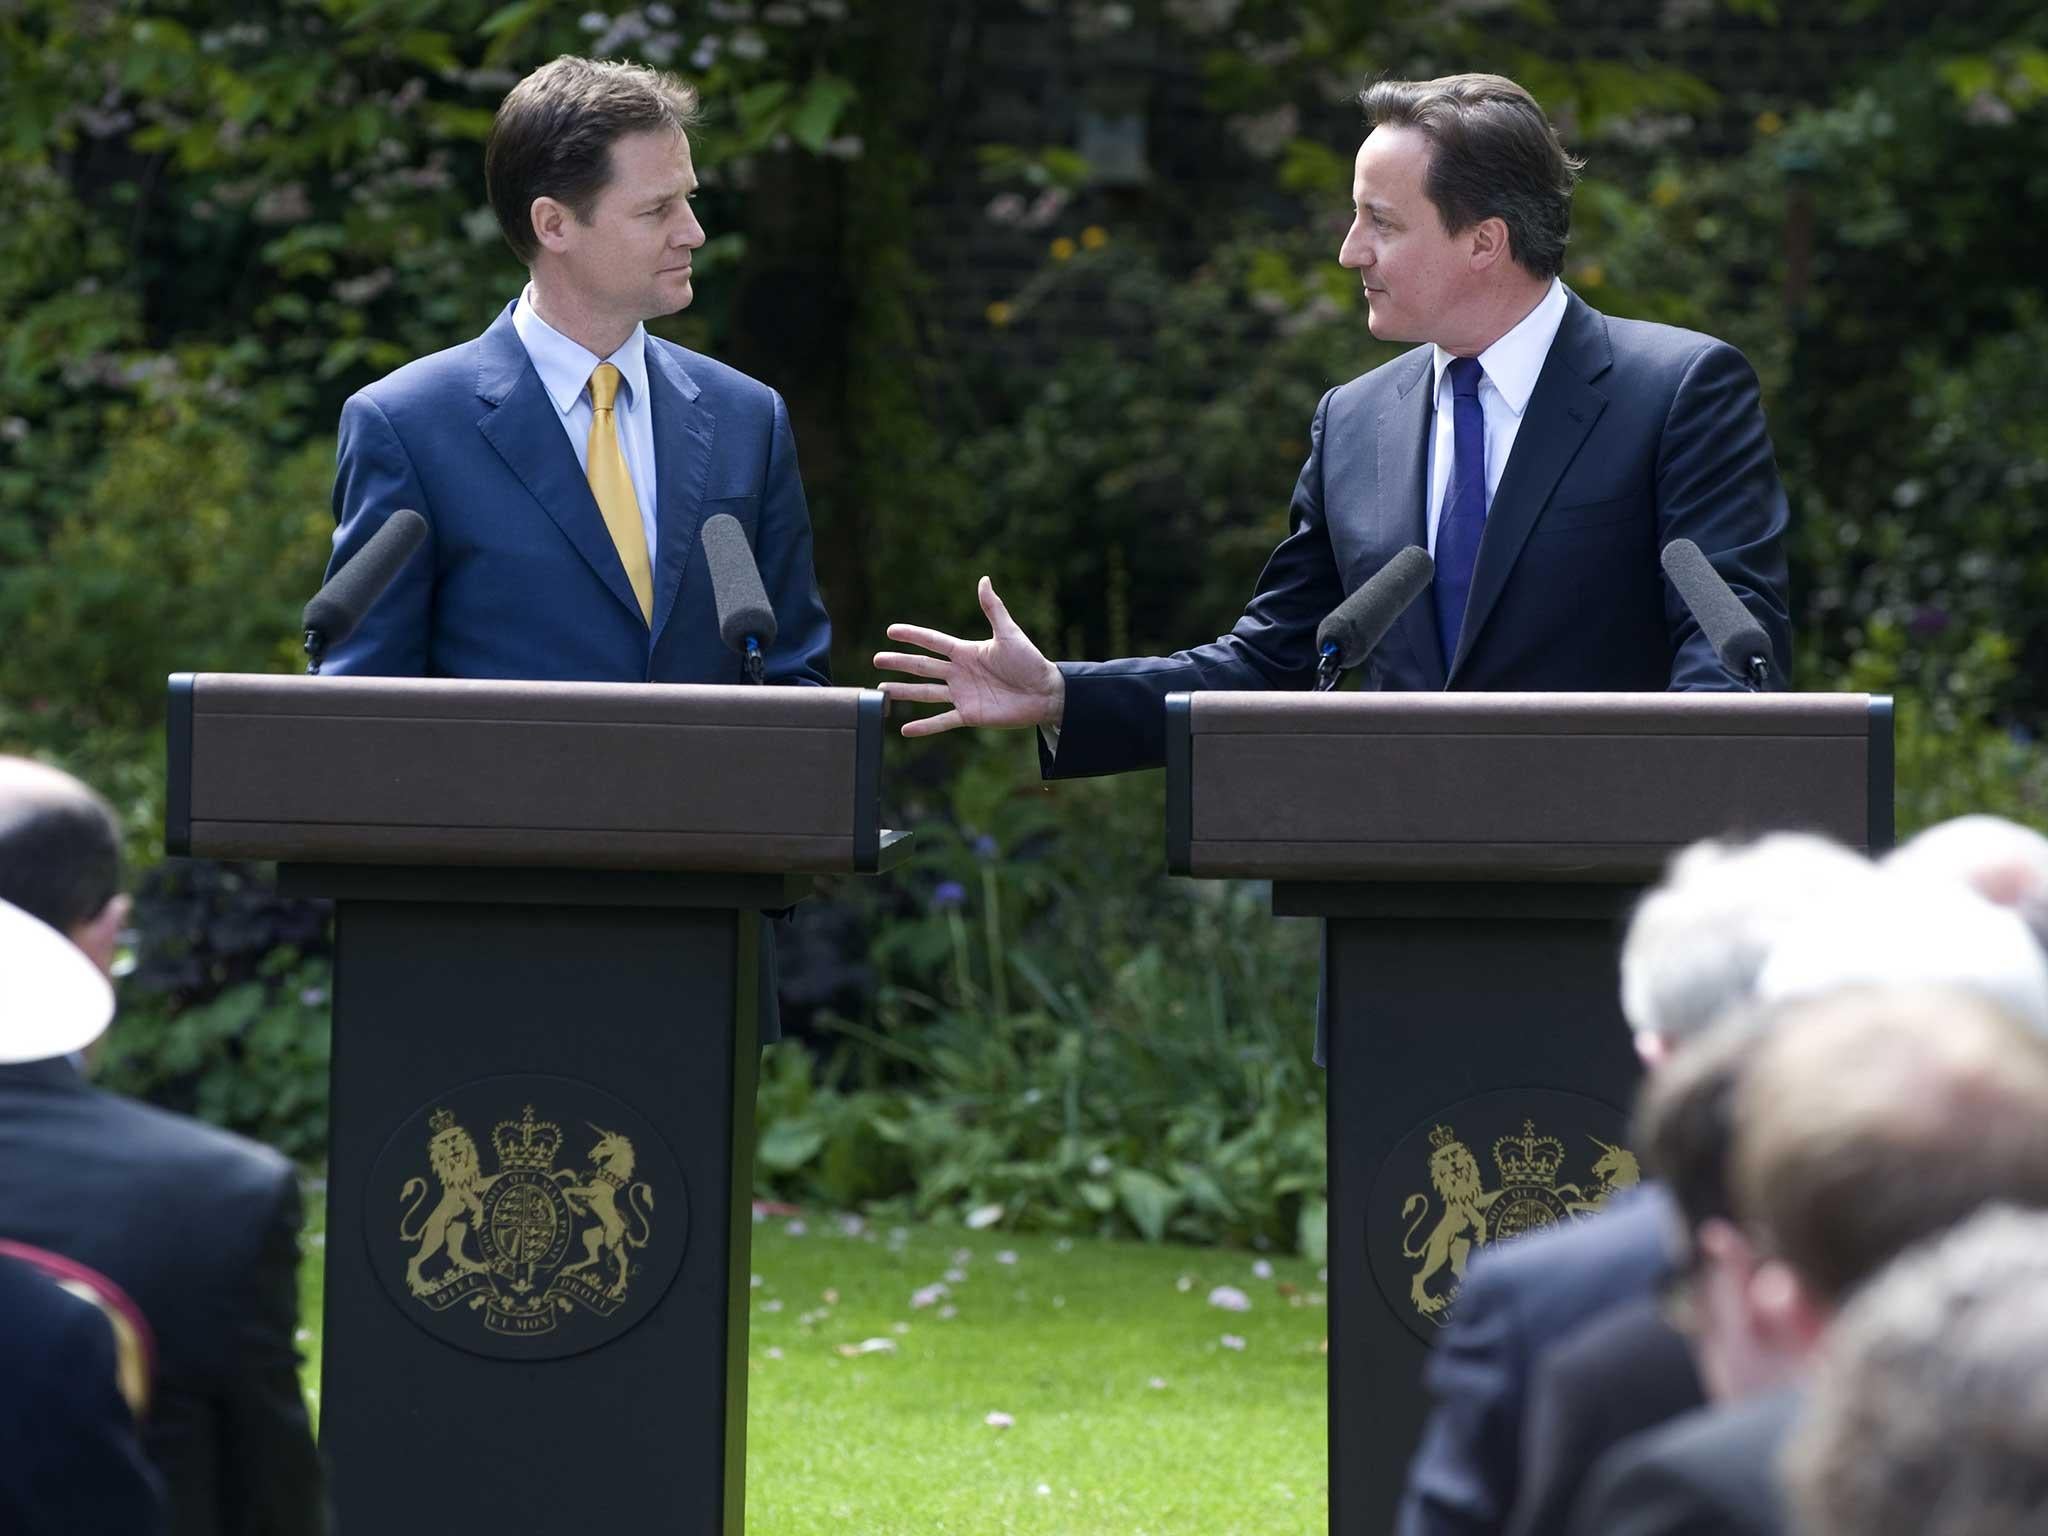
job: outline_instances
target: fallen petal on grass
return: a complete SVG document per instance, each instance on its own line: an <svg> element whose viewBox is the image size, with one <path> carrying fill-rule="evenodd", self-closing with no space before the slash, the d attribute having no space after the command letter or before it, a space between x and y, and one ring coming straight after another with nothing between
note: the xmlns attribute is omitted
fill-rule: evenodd
<svg viewBox="0 0 2048 1536"><path fill-rule="evenodd" d="M1207 1299L1210 1306L1223 1310L1234 1312L1245 1312L1250 1310L1252 1303L1246 1293L1232 1286L1216 1286L1209 1294Z"/></svg>
<svg viewBox="0 0 2048 1536"><path fill-rule="evenodd" d="M994 1225L1001 1220L1004 1214L1004 1207L1000 1204L989 1204L977 1208L969 1213L965 1219L965 1225L971 1230L982 1230Z"/></svg>
<svg viewBox="0 0 2048 1536"><path fill-rule="evenodd" d="M1262 1280L1269 1280L1273 1277L1274 1271L1270 1261L1263 1259L1259 1259L1252 1265L1252 1272L1255 1278Z"/></svg>
<svg viewBox="0 0 2048 1536"><path fill-rule="evenodd" d="M1150 1378L1147 1384L1150 1389L1155 1390L1165 1390L1167 1387L1167 1381L1162 1377L1155 1376Z"/></svg>
<svg viewBox="0 0 2048 1536"><path fill-rule="evenodd" d="M909 1305L915 1310L933 1306L950 1295L950 1288L943 1282L937 1282L912 1292Z"/></svg>
<svg viewBox="0 0 2048 1536"><path fill-rule="evenodd" d="M1008 1413L1000 1411L991 1411L985 1416L984 1423L989 1427L1001 1430L1010 1429L1014 1424L1014 1417Z"/></svg>
<svg viewBox="0 0 2048 1536"><path fill-rule="evenodd" d="M1235 1351L1243 1351L1246 1347L1246 1341L1243 1337L1231 1334L1221 1336L1220 1343L1223 1348Z"/></svg>
<svg viewBox="0 0 2048 1536"><path fill-rule="evenodd" d="M997 1264L1008 1265L1015 1265L1018 1261L1018 1255L1012 1250L1001 1250L996 1253L995 1257Z"/></svg>
<svg viewBox="0 0 2048 1536"><path fill-rule="evenodd" d="M836 1346L837 1353L848 1358L853 1358L873 1354L883 1354L896 1353L898 1346L894 1340L886 1337L873 1337L854 1344L843 1344Z"/></svg>

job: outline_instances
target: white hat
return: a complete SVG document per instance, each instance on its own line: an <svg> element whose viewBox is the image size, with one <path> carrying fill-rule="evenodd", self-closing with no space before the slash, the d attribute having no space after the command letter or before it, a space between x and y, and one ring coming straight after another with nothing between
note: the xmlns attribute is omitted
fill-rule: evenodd
<svg viewBox="0 0 2048 1536"><path fill-rule="evenodd" d="M80 1050L103 1034L114 1014L114 994L108 981L88 957L64 935L10 903L0 899L0 1065L41 1060Z"/></svg>

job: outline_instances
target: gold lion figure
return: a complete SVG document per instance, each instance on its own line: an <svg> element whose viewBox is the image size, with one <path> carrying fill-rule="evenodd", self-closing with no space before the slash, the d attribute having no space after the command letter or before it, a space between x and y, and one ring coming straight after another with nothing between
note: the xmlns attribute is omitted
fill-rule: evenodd
<svg viewBox="0 0 2048 1536"><path fill-rule="evenodd" d="M407 1285L414 1296L425 1295L438 1287L423 1277L423 1265L444 1251L457 1274L480 1273L486 1266L470 1258L463 1249L473 1224L483 1223L482 1194L493 1180L483 1177L477 1146L468 1132L443 1109L429 1120L435 1131L429 1142L429 1164L441 1187L440 1198L421 1226L408 1231L408 1224L426 1198L426 1180L416 1177L407 1180L399 1197L404 1206L399 1233L401 1241L421 1244L407 1265Z"/></svg>
<svg viewBox="0 0 2048 1536"><path fill-rule="evenodd" d="M1501 1191L1484 1192L1481 1171L1471 1151L1441 1127L1431 1137L1436 1146L1429 1160L1429 1179L1445 1210L1421 1247L1413 1246L1414 1235L1428 1211L1429 1199L1419 1192L1408 1197L1400 1214L1409 1224L1403 1239L1403 1257L1425 1261L1411 1279L1411 1302L1424 1315L1433 1317L1447 1308L1456 1295L1472 1250L1488 1241L1487 1209L1500 1197ZM1429 1284L1448 1264L1454 1281L1445 1295L1432 1295Z"/></svg>

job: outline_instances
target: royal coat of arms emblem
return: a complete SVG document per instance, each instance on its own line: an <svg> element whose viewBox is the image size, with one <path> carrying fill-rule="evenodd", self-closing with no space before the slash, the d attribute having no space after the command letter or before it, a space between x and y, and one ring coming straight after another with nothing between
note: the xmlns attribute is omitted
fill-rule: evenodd
<svg viewBox="0 0 2048 1536"><path fill-rule="evenodd" d="M1434 1125L1429 1135L1428 1177L1435 1199L1423 1191L1410 1194L1402 1204L1402 1257L1416 1263L1410 1277L1408 1299L1417 1314L1440 1326L1447 1322L1472 1251L1600 1211L1614 1194L1641 1181L1637 1159L1630 1150L1587 1136L1598 1150L1585 1184L1561 1180L1568 1152L1563 1140L1538 1133L1533 1120L1523 1119L1521 1132L1496 1138L1490 1151L1501 1182L1488 1190L1477 1158L1449 1125ZM1415 1239L1427 1222L1429 1230L1419 1243Z"/></svg>
<svg viewBox="0 0 2048 1536"><path fill-rule="evenodd" d="M429 1117L426 1156L430 1176L404 1180L398 1238L415 1247L406 1265L405 1286L412 1297L436 1314L461 1305L480 1313L485 1330L515 1338L551 1332L562 1317L579 1309L609 1319L628 1299L636 1268L632 1255L652 1240L655 1191L647 1181L635 1179L635 1147L625 1134L591 1123L595 1139L579 1166L560 1166L564 1132L527 1105L518 1120L499 1121L491 1135L497 1168L486 1173L476 1141L450 1110L438 1107Z"/></svg>

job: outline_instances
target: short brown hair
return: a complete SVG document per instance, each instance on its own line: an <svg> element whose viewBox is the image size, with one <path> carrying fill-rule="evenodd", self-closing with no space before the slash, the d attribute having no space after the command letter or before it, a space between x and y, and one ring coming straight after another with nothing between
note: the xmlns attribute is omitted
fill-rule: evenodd
<svg viewBox="0 0 2048 1536"><path fill-rule="evenodd" d="M1782 1257L1820 1299L1839 1302L1910 1245L1949 1228L1991 1202L2048 1209L2048 1041L1974 994L1932 989L1859 989L1783 1008L1743 1075L1736 1094L1733 1193L1738 1222L1761 1247Z"/></svg>
<svg viewBox="0 0 2048 1536"><path fill-rule="evenodd" d="M1448 233L1456 234L1489 217L1500 217L1508 229L1510 255L1533 276L1548 278L1560 275L1569 234L1573 188L1584 161L1567 153L1539 104L1521 85L1498 75L1467 73L1426 81L1382 80L1368 87L1358 97L1372 126L1411 127L1423 135L1432 147L1424 189Z"/></svg>
<svg viewBox="0 0 2048 1536"><path fill-rule="evenodd" d="M681 135L698 122L697 91L676 77L641 65L564 55L529 74L509 92L497 110L484 152L488 195L504 236L522 263L530 264L538 250L529 211L535 198L549 196L568 206L579 220L585 220L611 178L611 145L633 133L666 131Z"/></svg>

